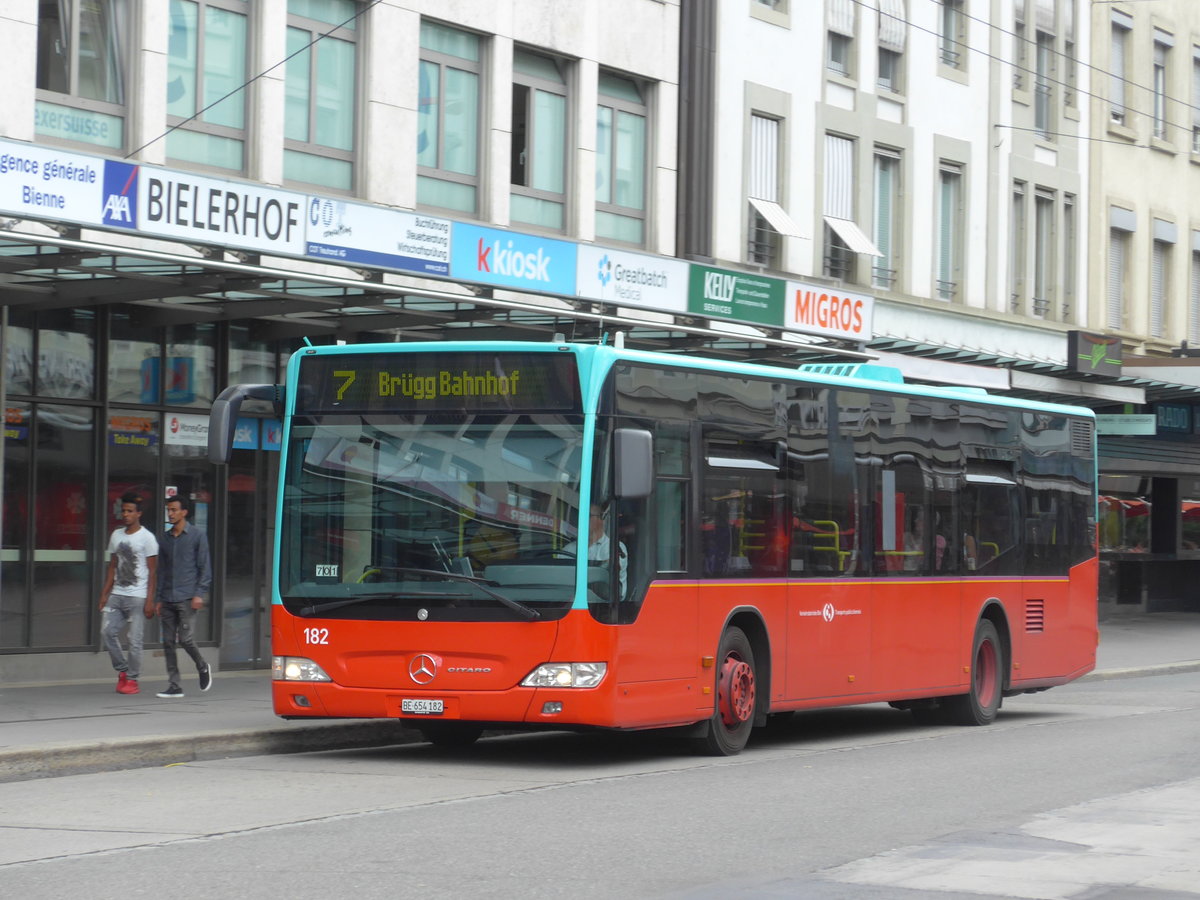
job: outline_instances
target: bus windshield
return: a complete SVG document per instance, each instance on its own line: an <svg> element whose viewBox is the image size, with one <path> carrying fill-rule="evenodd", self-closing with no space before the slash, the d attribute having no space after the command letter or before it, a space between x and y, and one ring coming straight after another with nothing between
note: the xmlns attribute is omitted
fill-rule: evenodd
<svg viewBox="0 0 1200 900"><path fill-rule="evenodd" d="M575 583L583 420L581 414L415 413L376 413L299 415L292 420L282 501L280 591L284 603L295 615L353 619L489 621L558 618L571 607Z"/></svg>

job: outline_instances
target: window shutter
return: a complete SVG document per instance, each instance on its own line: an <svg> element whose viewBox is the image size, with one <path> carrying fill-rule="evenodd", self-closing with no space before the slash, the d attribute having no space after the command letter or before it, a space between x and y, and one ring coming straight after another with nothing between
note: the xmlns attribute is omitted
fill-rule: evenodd
<svg viewBox="0 0 1200 900"><path fill-rule="evenodd" d="M1121 329L1123 325L1124 275L1126 267L1125 250L1126 232L1113 227L1110 232L1107 295L1107 318L1106 327L1113 329Z"/></svg>
<svg viewBox="0 0 1200 900"><path fill-rule="evenodd" d="M778 120L756 115L751 115L749 197L778 202Z"/></svg>
<svg viewBox="0 0 1200 900"><path fill-rule="evenodd" d="M879 0L878 42L880 47L898 53L903 53L906 36L906 17L904 5L904 0Z"/></svg>
<svg viewBox="0 0 1200 900"><path fill-rule="evenodd" d="M1150 331L1152 337L1162 337L1165 299L1167 246L1164 242L1155 240L1153 244L1152 257L1151 278Z"/></svg>
<svg viewBox="0 0 1200 900"><path fill-rule="evenodd" d="M854 141L833 135L826 135L825 183L825 215L849 220L853 220L853 161Z"/></svg>
<svg viewBox="0 0 1200 900"><path fill-rule="evenodd" d="M1055 0L1036 0L1035 7L1035 28L1039 31L1053 35L1056 31L1056 17Z"/></svg>
<svg viewBox="0 0 1200 900"><path fill-rule="evenodd" d="M1112 29L1112 42L1110 60L1110 108L1114 118L1123 119L1125 110L1125 48L1128 31L1114 22Z"/></svg>
<svg viewBox="0 0 1200 900"><path fill-rule="evenodd" d="M1188 338L1189 344L1200 344L1200 252L1193 251L1192 256L1190 296L1188 326Z"/></svg>
<svg viewBox="0 0 1200 900"><path fill-rule="evenodd" d="M855 13L855 5L854 0L827 0L826 10L827 29L850 37L854 37Z"/></svg>

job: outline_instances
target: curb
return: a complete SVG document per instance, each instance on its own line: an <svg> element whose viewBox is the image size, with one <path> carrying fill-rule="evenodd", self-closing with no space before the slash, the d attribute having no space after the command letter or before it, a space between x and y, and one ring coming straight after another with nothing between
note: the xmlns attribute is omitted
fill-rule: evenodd
<svg viewBox="0 0 1200 900"><path fill-rule="evenodd" d="M393 720L369 720L288 729L284 728L201 732L168 737L154 737L99 741L91 744L67 743L49 744L0 750L0 783L72 775L162 766L197 761L271 754L286 754L327 750L386 746L421 742L423 738L416 730Z"/></svg>
<svg viewBox="0 0 1200 900"><path fill-rule="evenodd" d="M1094 671L1077 679L1077 682L1108 680L1156 676L1200 671L1200 660L1192 660L1172 663L1124 668L1113 668Z"/></svg>
<svg viewBox="0 0 1200 900"><path fill-rule="evenodd" d="M209 731L170 736L104 740L92 743L62 742L0 750L0 783L174 765L189 762L260 755L283 754L402 745L424 741L417 729L396 720L356 720L347 722L229 731ZM1200 671L1200 659L1157 665L1097 670L1078 678L1077 682L1101 681L1195 672Z"/></svg>

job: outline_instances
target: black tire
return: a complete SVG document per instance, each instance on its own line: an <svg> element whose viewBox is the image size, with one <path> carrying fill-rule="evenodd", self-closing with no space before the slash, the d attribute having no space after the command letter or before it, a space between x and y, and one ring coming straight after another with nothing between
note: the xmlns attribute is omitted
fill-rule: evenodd
<svg viewBox="0 0 1200 900"><path fill-rule="evenodd" d="M482 727L469 722L430 722L417 727L424 739L438 748L450 750L466 748L474 744L479 738L483 731Z"/></svg>
<svg viewBox="0 0 1200 900"><path fill-rule="evenodd" d="M1002 701L1006 668L1005 652L995 625L987 619L981 619L977 625L973 640L970 671L971 687L969 693L945 698L943 704L946 721L955 724L973 726L990 724L994 722Z"/></svg>
<svg viewBox="0 0 1200 900"><path fill-rule="evenodd" d="M753 650L748 638L740 628L731 625L723 634L718 650L714 689L715 693L715 710L700 741L701 748L709 755L724 756L736 755L745 747L754 724L757 707L757 686Z"/></svg>

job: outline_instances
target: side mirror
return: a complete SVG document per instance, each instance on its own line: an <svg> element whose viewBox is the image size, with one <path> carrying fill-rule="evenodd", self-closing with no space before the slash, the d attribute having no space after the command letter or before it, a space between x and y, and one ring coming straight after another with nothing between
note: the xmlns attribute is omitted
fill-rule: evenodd
<svg viewBox="0 0 1200 900"><path fill-rule="evenodd" d="M274 403L277 413L281 408L283 386L263 384L243 384L227 387L216 399L211 408L208 436L208 454L210 462L219 465L228 464L231 454L236 423L243 401L250 398L268 401Z"/></svg>
<svg viewBox="0 0 1200 900"><path fill-rule="evenodd" d="M653 455L653 441L651 432L643 429L619 428L614 431L615 479L615 493L617 497L628 499L636 499L648 497L652 492L654 472Z"/></svg>

